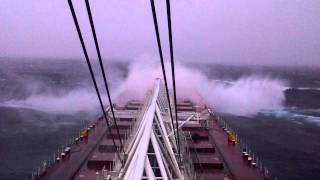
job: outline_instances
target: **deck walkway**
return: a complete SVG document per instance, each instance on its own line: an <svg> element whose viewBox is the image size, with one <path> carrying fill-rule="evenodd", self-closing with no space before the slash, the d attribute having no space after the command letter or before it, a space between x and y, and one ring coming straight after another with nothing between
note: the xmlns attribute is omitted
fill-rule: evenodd
<svg viewBox="0 0 320 180"><path fill-rule="evenodd" d="M215 118L211 116L210 121L209 128L209 132L210 140L211 140L213 144L215 144L217 149L222 156L228 167L233 177L238 180L254 180L265 179L261 172L256 168L250 166L247 161L243 159L241 150L239 145L238 144L234 145L228 143L227 138L227 133L226 133L215 119Z"/></svg>

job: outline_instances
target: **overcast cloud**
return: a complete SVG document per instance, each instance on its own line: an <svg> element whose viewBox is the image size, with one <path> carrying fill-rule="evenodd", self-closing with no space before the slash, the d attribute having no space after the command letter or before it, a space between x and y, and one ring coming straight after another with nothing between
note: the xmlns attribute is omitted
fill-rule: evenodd
<svg viewBox="0 0 320 180"><path fill-rule="evenodd" d="M172 7L174 49L176 58L182 61L192 61L222 63L267 64L312 65L320 65L320 0L314 0L185 0L173 0ZM68 6L67 0L1 0L0 7L0 56L46 57L63 58L84 58ZM118 58L125 59L131 59L145 53L158 55L149 0L90 0L91 6L101 49L104 59ZM85 9L84 0L73 0L91 57L95 57L92 38ZM164 0L156 0L158 16L160 23L163 48L167 54L168 41Z"/></svg>

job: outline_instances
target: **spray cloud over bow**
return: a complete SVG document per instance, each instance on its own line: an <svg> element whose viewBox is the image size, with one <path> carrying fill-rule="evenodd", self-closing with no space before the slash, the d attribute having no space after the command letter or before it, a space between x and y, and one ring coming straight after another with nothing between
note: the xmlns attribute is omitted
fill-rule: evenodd
<svg viewBox="0 0 320 180"><path fill-rule="evenodd" d="M270 77L253 75L239 78L239 79L227 82L222 80L218 80L213 77L208 78L200 70L193 67L176 62L175 66L176 84L178 99L188 99L197 103L205 101L218 112L230 113L237 115L253 115L260 111L269 110L278 110L282 108L282 104L285 99L284 92L287 86L284 81ZM48 92L43 92L43 87L47 85L28 82L28 88L30 85L33 89L27 88L26 91L31 91L30 95L23 99L14 99L0 103L3 106L9 106L29 108L47 112L73 114L81 111L88 112L99 112L99 103L91 83L87 85L72 89L64 93L57 94ZM119 104L124 104L131 100L143 100L148 90L152 88L155 78L163 78L162 72L158 57L145 55L134 60L129 66L128 73L119 73L127 69L113 69L110 80L112 86L111 93L113 101ZM166 63L165 66L169 88L172 89L171 69L170 63ZM104 104L108 106L105 92L102 84L100 85Z"/></svg>
<svg viewBox="0 0 320 180"><path fill-rule="evenodd" d="M270 77L254 75L242 77L232 82L225 83L227 82L208 78L201 72L181 64L182 63L176 63L175 68L177 95L178 99L189 99L195 102L199 102L204 100L217 111L231 114L248 116L253 115L261 111L276 110L282 108L282 104L285 99L284 91L286 88L286 82L278 79L274 79ZM157 61L150 57L144 56L131 65L129 69L129 73L127 78L118 89L124 96L119 97L119 101L134 99L143 99L146 92L152 88L153 83L156 78L163 78L162 72L160 64L152 63ZM172 88L171 70L169 63L165 64L169 88Z"/></svg>

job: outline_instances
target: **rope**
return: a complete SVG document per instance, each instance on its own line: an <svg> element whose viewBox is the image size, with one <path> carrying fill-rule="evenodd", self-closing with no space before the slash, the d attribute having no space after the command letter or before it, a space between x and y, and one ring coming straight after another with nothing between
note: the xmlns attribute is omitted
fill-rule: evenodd
<svg viewBox="0 0 320 180"><path fill-rule="evenodd" d="M174 62L173 48L172 37L172 33L171 18L170 1L171 0L166 0L167 10L168 28L169 35L170 53L171 64L172 76L173 85L174 99L175 112L176 122L176 127L179 127L178 126L178 121L177 106L176 89L175 79ZM180 146L179 129L177 128L178 140L177 138L178 144ZM179 149L179 155L180 153L180 147Z"/></svg>
<svg viewBox="0 0 320 180"><path fill-rule="evenodd" d="M113 103L112 102L108 85L106 78L106 74L104 68L102 60L99 46L95 30L95 28L93 20L91 11L90 4L88 0L85 0L87 12L88 14L91 28L94 39L96 50L98 55L99 63L102 73L105 86L106 91L107 93L108 99L110 106L111 111L112 113L113 121L117 131L120 141L120 150L123 150L123 145L121 137L120 139L120 134L119 129L117 124L113 107Z"/></svg>
<svg viewBox="0 0 320 180"><path fill-rule="evenodd" d="M159 31L158 26L157 17L154 2L154 0L150 0L153 17L154 25L156 33L158 47L160 58L161 65L162 69L162 72L164 80L166 92L168 102L169 106L169 110L171 119L172 126L174 130L174 122L173 117L170 100L168 86L166 75L166 74L163 57L161 43ZM176 132L174 131L173 130L176 141L177 145L178 144ZM179 152L179 156L180 158L180 154ZM181 147L179 146L178 146L179 148Z"/></svg>
<svg viewBox="0 0 320 180"><path fill-rule="evenodd" d="M76 28L79 38L79 39L81 43L82 49L84 53L85 57L90 73L96 92L96 93L98 97L101 108L102 111L109 131L111 135L114 146L116 146L116 143L110 127L110 125L107 119L106 113L104 109L104 105L103 105L101 97L97 84L92 68L87 51L85 45L80 28L78 22L74 9L72 2L72 0L68 0L68 2L71 12ZM117 154L119 159L122 165L122 161L121 159L119 151Z"/></svg>

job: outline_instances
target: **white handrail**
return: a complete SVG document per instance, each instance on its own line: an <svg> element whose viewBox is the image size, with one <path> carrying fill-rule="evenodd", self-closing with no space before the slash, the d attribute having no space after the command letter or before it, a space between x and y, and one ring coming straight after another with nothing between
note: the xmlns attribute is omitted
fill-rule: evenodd
<svg viewBox="0 0 320 180"><path fill-rule="evenodd" d="M169 152L170 157L172 160L174 164L175 168L174 168L176 175L182 179L182 175L180 171L179 166L175 157L172 146L171 146L168 134L167 134L161 114L160 110L157 106L156 109L156 111L159 122L160 128L161 126L162 131L161 131L163 139L164 139L164 144Z"/></svg>
<svg viewBox="0 0 320 180"><path fill-rule="evenodd" d="M156 178L151 166L148 156L147 155L145 162L145 171L148 179L153 180L157 179Z"/></svg>
<svg viewBox="0 0 320 180"><path fill-rule="evenodd" d="M194 113L193 115L189 116L183 123L178 126L179 129L181 129L183 125L191 120L195 115ZM168 136L172 136L174 134L174 130L171 132L170 132ZM176 128L175 131L177 130Z"/></svg>
<svg viewBox="0 0 320 180"><path fill-rule="evenodd" d="M155 136L154 131L153 131L151 135L151 140L155 153L158 164L160 169L161 175L163 179L164 180L168 180L166 171L164 165L160 152L160 150L159 145Z"/></svg>
<svg viewBox="0 0 320 180"><path fill-rule="evenodd" d="M160 80L158 79L155 84L155 88L153 90L152 100L148 107L148 108L144 115L143 119L141 123L144 123L143 127L145 127L139 130L142 131L137 138L138 138L135 143L137 147L134 151L134 153L131 161L126 161L129 163L129 167L125 173L124 178L125 179L141 180L141 179L143 175L144 166L146 158L152 130L152 124L154 119L156 106L156 102L158 97L159 90ZM130 175L134 174L134 176L133 177Z"/></svg>

